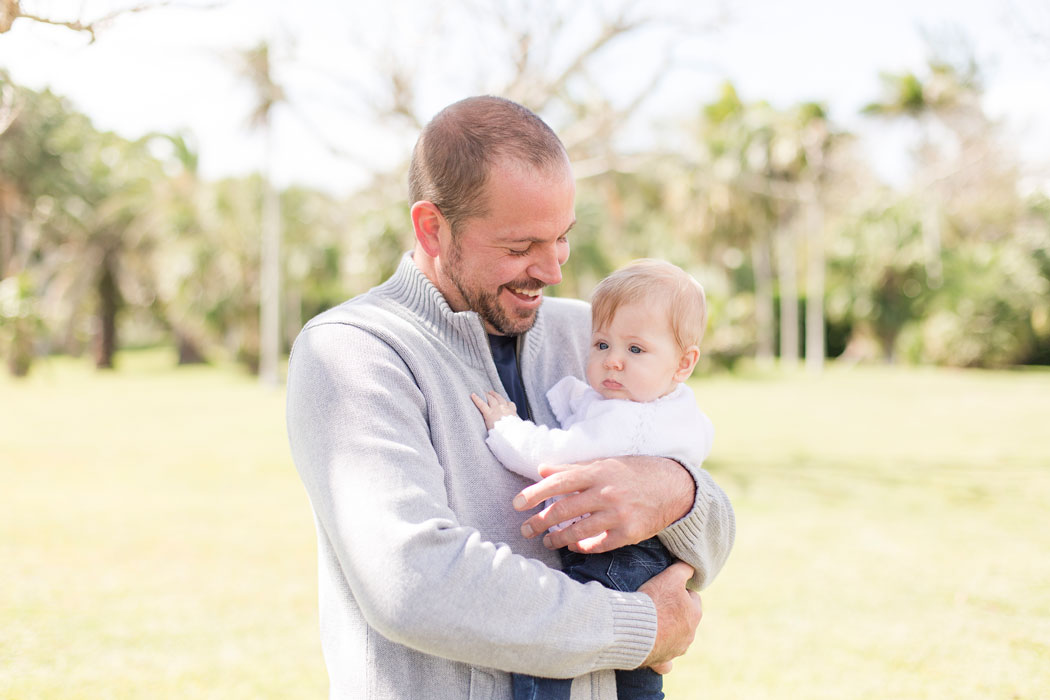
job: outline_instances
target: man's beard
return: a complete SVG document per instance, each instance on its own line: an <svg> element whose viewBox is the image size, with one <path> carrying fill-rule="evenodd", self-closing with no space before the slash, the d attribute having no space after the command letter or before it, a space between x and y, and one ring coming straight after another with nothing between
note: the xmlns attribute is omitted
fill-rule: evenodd
<svg viewBox="0 0 1050 700"><path fill-rule="evenodd" d="M495 293L482 290L471 290L464 285L459 276L461 253L458 242L454 241L447 260L446 273L450 281L454 284L470 310L476 312L484 322L500 334L510 336L522 335L532 328L536 318L536 310L521 310L511 316L499 303L498 297L501 289L508 286L518 289L529 290L543 289L546 285L539 281L529 278L519 282L514 282L498 288Z"/></svg>

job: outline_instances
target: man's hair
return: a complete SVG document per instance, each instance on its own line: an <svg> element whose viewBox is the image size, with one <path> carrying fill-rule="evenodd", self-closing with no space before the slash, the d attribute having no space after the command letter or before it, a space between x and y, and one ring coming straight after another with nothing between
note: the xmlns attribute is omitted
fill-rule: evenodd
<svg viewBox="0 0 1050 700"><path fill-rule="evenodd" d="M592 293L592 328L596 330L607 326L620 306L633 302L656 298L666 302L671 328L680 351L692 345L699 346L704 334L707 318L706 299L703 287L691 276L676 266L665 261L652 259L639 259L621 268L601 281Z"/></svg>
<svg viewBox="0 0 1050 700"><path fill-rule="evenodd" d="M452 228L470 218L487 214L488 204L483 193L492 164L499 159L508 158L539 168L552 167L568 160L564 146L547 124L525 107L507 99L491 96L480 96L465 99L446 107L425 126L413 149L409 175L409 202L429 201L436 205Z"/></svg>

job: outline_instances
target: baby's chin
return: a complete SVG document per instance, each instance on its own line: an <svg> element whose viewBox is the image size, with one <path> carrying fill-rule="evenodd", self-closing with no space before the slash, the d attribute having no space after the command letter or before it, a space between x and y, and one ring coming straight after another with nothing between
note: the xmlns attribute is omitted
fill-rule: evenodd
<svg viewBox="0 0 1050 700"><path fill-rule="evenodd" d="M626 388L611 389L602 385L592 386L595 391L605 399L616 399L632 401L636 401L636 400L631 391Z"/></svg>
<svg viewBox="0 0 1050 700"><path fill-rule="evenodd" d="M605 399L617 399L643 403L647 403L664 397L671 394L677 386L677 384L673 385L670 389L662 393L654 392L644 392L640 395L635 391L627 387L623 387L612 389L601 384L595 387L592 383L591 387L601 396Z"/></svg>

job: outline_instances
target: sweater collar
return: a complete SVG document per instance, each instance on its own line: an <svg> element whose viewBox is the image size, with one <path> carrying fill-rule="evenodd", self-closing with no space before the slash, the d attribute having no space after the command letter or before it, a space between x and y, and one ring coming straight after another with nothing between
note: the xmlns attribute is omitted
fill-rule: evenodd
<svg viewBox="0 0 1050 700"><path fill-rule="evenodd" d="M422 326L458 352L463 353L481 367L492 362L486 332L480 316L474 311L453 311L442 294L425 274L415 264L410 250L404 254L395 273L385 282L375 289L375 293L394 302L405 310ZM525 335L526 339L541 327L542 306L532 330Z"/></svg>

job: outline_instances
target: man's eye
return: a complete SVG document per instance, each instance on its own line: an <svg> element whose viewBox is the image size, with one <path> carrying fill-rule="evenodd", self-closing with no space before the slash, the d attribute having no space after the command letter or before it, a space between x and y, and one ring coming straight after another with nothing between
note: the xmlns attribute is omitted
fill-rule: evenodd
<svg viewBox="0 0 1050 700"><path fill-rule="evenodd" d="M630 353L639 354L643 351L639 346L633 345L629 348Z"/></svg>
<svg viewBox="0 0 1050 700"><path fill-rule="evenodd" d="M514 256L524 256L528 254L529 250L527 247L526 249L520 250L512 249L508 249L509 253Z"/></svg>

